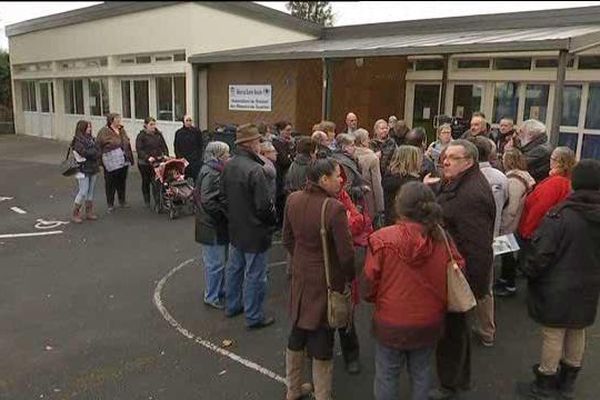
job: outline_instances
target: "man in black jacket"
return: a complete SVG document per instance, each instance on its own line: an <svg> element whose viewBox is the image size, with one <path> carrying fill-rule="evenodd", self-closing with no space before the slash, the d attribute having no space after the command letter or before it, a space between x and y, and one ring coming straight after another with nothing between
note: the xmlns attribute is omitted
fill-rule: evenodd
<svg viewBox="0 0 600 400"><path fill-rule="evenodd" d="M574 191L565 201L559 204L546 215L534 235L523 271L528 279L528 307L531 318L541 325L543 341L540 363L534 366L535 381L529 387L529 399L555 399L556 388L564 399L574 399L574 384L581 367L585 344L585 328L592 325L595 321L600 291L600 195L600 161L588 159L578 162L572 173L572 187Z"/></svg>
<svg viewBox="0 0 600 400"><path fill-rule="evenodd" d="M185 115L183 119L184 126L175 132L174 147L176 158L185 158L189 163L185 171L185 177L188 178L196 179L202 165L202 160L204 149L206 145L203 139L201 131L197 128L193 126L193 121L191 115Z"/></svg>
<svg viewBox="0 0 600 400"><path fill-rule="evenodd" d="M488 301L491 294L493 252L492 247L496 209L491 187L479 168L478 161L478 150L471 142L464 140L454 140L447 146L443 160L443 180L437 199L442 208L445 228L453 238L459 251L466 261L465 275L478 302ZM464 313L448 313L446 317L446 327L444 335L439 342L436 353L438 375L442 386L430 393L430 399L440 400L454 399L460 390L468 390L470 385L470 330ZM424 181L429 184L429 175Z"/></svg>
<svg viewBox="0 0 600 400"><path fill-rule="evenodd" d="M549 143L545 125L539 121L531 119L523 122L518 131L518 142L516 145L524 155L526 159L528 171L535 180L537 184L549 176L550 166L550 157L554 147Z"/></svg>
<svg viewBox="0 0 600 400"><path fill-rule="evenodd" d="M221 179L222 192L225 196L230 244L231 244L228 265L226 269L226 314L229 318L244 312L248 329L259 329L273 324L274 318L265 316L263 308L266 294L267 272L267 252L271 245L271 233L276 222L274 205L267 189L267 179L263 169L264 162L259 157L261 135L254 124L246 124L237 128L235 143L237 147L236 154L225 166Z"/></svg>

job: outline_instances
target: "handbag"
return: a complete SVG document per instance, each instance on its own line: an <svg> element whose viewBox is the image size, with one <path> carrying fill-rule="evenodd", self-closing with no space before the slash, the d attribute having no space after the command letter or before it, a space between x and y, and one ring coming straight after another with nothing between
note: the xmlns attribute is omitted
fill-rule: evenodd
<svg viewBox="0 0 600 400"><path fill-rule="evenodd" d="M466 312L476 306L476 300L468 282L453 256L447 236L443 228L438 225L444 239L445 245L450 258L447 268L447 309L449 312L462 313Z"/></svg>
<svg viewBox="0 0 600 400"><path fill-rule="evenodd" d="M71 176L79 172L80 166L75 157L72 151L71 145L69 147L65 158L62 162L60 166L60 171L63 176Z"/></svg>
<svg viewBox="0 0 600 400"><path fill-rule="evenodd" d="M343 293L341 293L332 289L330 279L330 268L329 251L325 223L325 213L329 198L326 198L321 209L321 222L320 231L323 251L327 291L327 318L329 326L335 329L345 327L349 325L351 321L352 308L351 299L351 290L350 286L346 284Z"/></svg>

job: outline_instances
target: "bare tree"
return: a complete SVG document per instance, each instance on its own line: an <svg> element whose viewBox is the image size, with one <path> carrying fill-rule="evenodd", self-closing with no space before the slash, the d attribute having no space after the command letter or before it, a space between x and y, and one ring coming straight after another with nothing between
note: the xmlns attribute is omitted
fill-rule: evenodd
<svg viewBox="0 0 600 400"><path fill-rule="evenodd" d="M334 18L331 4L327 1L288 1L285 7L290 11L292 15L302 19L310 21L326 26L333 26Z"/></svg>

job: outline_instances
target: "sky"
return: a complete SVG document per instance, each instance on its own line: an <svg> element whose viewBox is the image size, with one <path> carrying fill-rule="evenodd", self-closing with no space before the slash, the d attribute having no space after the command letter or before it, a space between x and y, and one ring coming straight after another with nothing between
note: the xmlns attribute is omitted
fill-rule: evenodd
<svg viewBox="0 0 600 400"><path fill-rule="evenodd" d="M334 13L334 22L336 26L407 20L412 20L455 16L498 13L548 9L569 8L600 5L600 1L479 1L475 2L467 1L413 1L391 2L376 1L362 2L331 2ZM0 2L0 48L8 50L8 40L5 35L4 26L26 20L98 4L102 2ZM256 2L262 5L287 12L285 6L286 2Z"/></svg>

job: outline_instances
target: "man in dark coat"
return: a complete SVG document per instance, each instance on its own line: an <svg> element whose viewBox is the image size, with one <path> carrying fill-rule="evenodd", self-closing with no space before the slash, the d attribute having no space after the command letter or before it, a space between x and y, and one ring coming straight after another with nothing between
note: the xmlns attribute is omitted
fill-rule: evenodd
<svg viewBox="0 0 600 400"><path fill-rule="evenodd" d="M246 124L237 128L236 135L237 154L225 166L221 179L221 185L226 204L229 236L231 244L228 265L226 269L226 316L231 317L245 312L247 327L252 330L272 325L275 318L265 316L263 308L266 294L267 270L267 252L271 245L271 234L276 221L273 202L269 195L267 179L263 169L264 162L259 157L261 135L254 124Z"/></svg>
<svg viewBox="0 0 600 400"><path fill-rule="evenodd" d="M443 180L438 195L438 201L442 207L445 227L452 236L460 253L466 261L466 277L478 302L484 301L491 295L493 253L492 248L495 214L495 203L490 185L479 169L477 148L471 143L465 140L453 140L445 150L443 162ZM447 313L445 334L438 344L437 353L437 369L441 387L431 393L431 399L451 399L461 390L468 390L470 383L470 330L464 313ZM425 182L429 184L429 177L425 177Z"/></svg>
<svg viewBox="0 0 600 400"><path fill-rule="evenodd" d="M420 150L422 155L423 155L420 176L424 177L428 174L436 172L436 166L434 161L426 154L427 142L427 137L425 129L421 127L416 127L407 132L404 138L404 145L416 147Z"/></svg>
<svg viewBox="0 0 600 400"><path fill-rule="evenodd" d="M542 326L543 345L540 363L534 366L535 380L529 388L530 399L554 399L557 387L563 399L574 399L575 380L581 368L585 345L585 329L595 322L600 291L600 199L600 161L588 159L579 162L575 167L572 174L573 193L548 213L534 235L523 271L528 279L528 308L530 317Z"/></svg>
<svg viewBox="0 0 600 400"><path fill-rule="evenodd" d="M277 153L277 158L274 164L277 172L276 177L276 196L275 203L277 215L277 224L280 229L283 223L283 214L285 206L286 194L284 190L285 180L288 171L294 159L295 153L295 142L291 135L292 133L292 127L290 123L286 122L279 122L275 125L280 127L278 136L273 137L272 143Z"/></svg>
<svg viewBox="0 0 600 400"><path fill-rule="evenodd" d="M380 163L381 175L384 176L388 170L392 157L397 147L396 142L389 134L389 127L387 121L381 119L376 121L373 134L374 138L371 142L370 147L380 158Z"/></svg>
<svg viewBox="0 0 600 400"><path fill-rule="evenodd" d="M546 132L546 126L539 121L531 119L526 121L519 127L516 147L520 149L526 159L528 172L535 180L537 184L549 176L550 166L550 158L553 150L553 146L549 142Z"/></svg>
<svg viewBox="0 0 600 400"><path fill-rule="evenodd" d="M204 149L206 144L199 129L193 126L193 121L191 115L185 115L183 119L184 126L175 132L174 147L176 158L185 158L189 163L185 171L185 177L188 178L196 179L202 165L202 160Z"/></svg>
<svg viewBox="0 0 600 400"><path fill-rule="evenodd" d="M296 147L297 151L296 156L289 169L285 181L285 189L286 195L298 190L302 190L306 187L307 181L307 173L310 165L316 157L316 144L310 137L303 137L298 139Z"/></svg>
<svg viewBox="0 0 600 400"><path fill-rule="evenodd" d="M469 139L473 137L482 135L488 138L490 137L490 126L487 122L484 114L480 112L475 112L472 116L470 123L470 129L464 132L461 139Z"/></svg>
<svg viewBox="0 0 600 400"><path fill-rule="evenodd" d="M317 130L311 135L311 139L316 145L317 152L316 157L320 159L321 158L327 158L332 156L332 152L327 134L323 131Z"/></svg>

